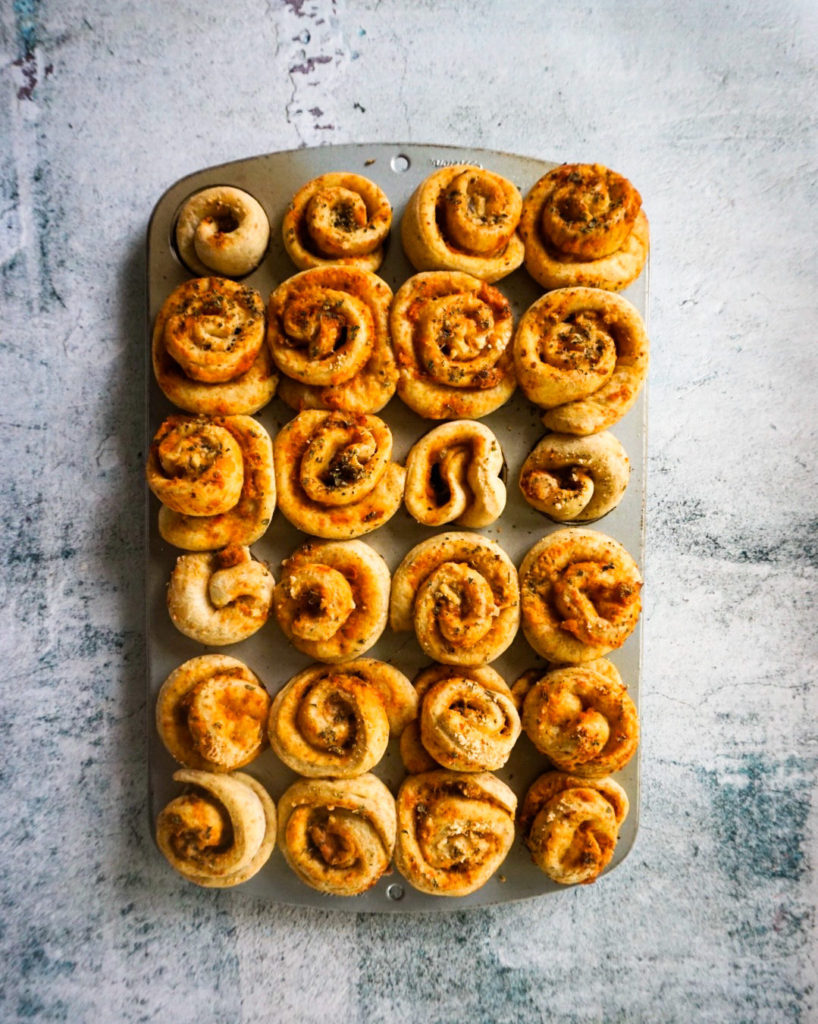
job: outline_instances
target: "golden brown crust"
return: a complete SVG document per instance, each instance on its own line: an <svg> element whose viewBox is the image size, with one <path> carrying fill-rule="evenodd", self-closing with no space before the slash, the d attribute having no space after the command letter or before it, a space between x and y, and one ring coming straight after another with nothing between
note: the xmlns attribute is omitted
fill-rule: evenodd
<svg viewBox="0 0 818 1024"><path fill-rule="evenodd" d="M491 283L508 275L523 262L524 249L516 230L522 210L522 201L516 186L498 174L470 165L463 164L441 168L421 183L409 200L401 222L401 233L404 250L410 262L419 271L461 271Z"/></svg>
<svg viewBox="0 0 818 1024"><path fill-rule="evenodd" d="M388 314L392 298L391 288L373 273L353 267L333 265L305 271L286 280L271 294L268 309L267 341L274 361L283 375L278 395L294 409L336 409L359 413L377 412L386 405L395 392L398 374L390 343Z"/></svg>
<svg viewBox="0 0 818 1024"><path fill-rule="evenodd" d="M203 276L213 272L231 277L240 277L250 273L261 262L268 245L270 229L267 217L260 203L244 190L228 186L215 186L196 193L185 202L178 216L175 231L176 246L181 259L192 272Z"/></svg>
<svg viewBox="0 0 818 1024"><path fill-rule="evenodd" d="M604 534L589 529L566 528L549 535L534 545L526 555L520 568L520 585L523 630L531 646L544 657L557 664L576 664L594 660L621 646L636 626L641 609L640 593L642 580L635 562L621 544Z"/></svg>
<svg viewBox="0 0 818 1024"><path fill-rule="evenodd" d="M395 861L396 867L413 887L428 894L454 897L467 895L484 885L505 859L514 839L514 817L517 801L510 788L490 773L464 774L441 769L410 776L404 780L397 797L398 828Z"/></svg>
<svg viewBox="0 0 818 1024"><path fill-rule="evenodd" d="M332 264L340 264L372 272L376 271L383 261L386 241L391 227L392 213L388 198L379 186L365 177L354 173L330 172L311 180L295 194L284 216L282 227L284 246L293 262L302 270Z"/></svg>
<svg viewBox="0 0 818 1024"><path fill-rule="evenodd" d="M519 590L516 571L507 554L494 542L478 534L451 532L435 536L417 545L407 554L394 574L390 606L391 627L396 631L415 630L419 644L429 656L444 664L483 665L496 659L513 642L519 623Z"/></svg>
<svg viewBox="0 0 818 1024"><path fill-rule="evenodd" d="M470 275L456 272L427 272L410 277L396 293L390 316L391 331L399 370L398 394L407 405L420 415L429 419L476 419L493 412L508 400L517 385L510 342L513 330L512 310L508 300L495 288Z"/></svg>
<svg viewBox="0 0 818 1024"><path fill-rule="evenodd" d="M399 508L403 496L405 469L391 461L392 435L387 425L377 416L313 410L305 410L284 426L275 439L276 475L280 509L291 523L306 533L329 539L347 539L361 536L383 525Z"/></svg>
<svg viewBox="0 0 818 1024"><path fill-rule="evenodd" d="M201 417L171 416L166 419L155 436L149 453L146 473L149 486L163 504L159 512L159 533L169 543L189 551L209 551L237 544L249 545L264 535L275 509L276 497L272 442L263 427L249 416Z"/></svg>
<svg viewBox="0 0 818 1024"><path fill-rule="evenodd" d="M592 522L602 517L617 506L624 494L629 480L630 466L626 452L619 441L610 433L604 432L583 437L559 434L547 434L528 455L521 469L519 481L520 490L527 502L556 522Z"/></svg>
<svg viewBox="0 0 818 1024"><path fill-rule="evenodd" d="M277 619L288 640L299 650L320 661L333 663L347 661L364 653L377 642L387 623L390 585L389 570L382 557L363 541L352 541L305 544L284 561L274 598Z"/></svg>
<svg viewBox="0 0 818 1024"><path fill-rule="evenodd" d="M521 318L514 339L514 358L519 385L531 401L547 410L543 417L544 425L552 430L573 435L587 435L603 430L620 420L634 403L646 377L649 358L649 342L641 316L634 306L622 297L599 289L569 288L550 292L535 302Z"/></svg>
<svg viewBox="0 0 818 1024"><path fill-rule="evenodd" d="M340 896L358 895L372 887L387 870L393 853L396 835L396 815L394 798L385 785L373 775L365 774L353 779L335 780L298 780L284 794L278 804L278 842L287 863L304 883L320 891Z"/></svg>

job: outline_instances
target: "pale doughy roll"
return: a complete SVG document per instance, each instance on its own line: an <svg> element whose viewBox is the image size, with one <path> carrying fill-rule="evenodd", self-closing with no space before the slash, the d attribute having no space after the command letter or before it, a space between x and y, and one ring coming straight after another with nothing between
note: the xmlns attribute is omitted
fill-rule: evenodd
<svg viewBox="0 0 818 1024"><path fill-rule="evenodd" d="M276 365L283 375L278 395L294 409L341 409L346 412L365 413L381 410L394 394L399 377L389 338L389 307L392 301L392 289L374 274L351 267L322 267L297 274L279 285L270 297L266 337Z"/></svg>
<svg viewBox="0 0 818 1024"><path fill-rule="evenodd" d="M390 587L390 573L384 559L363 541L349 541L305 544L284 561L274 595L275 612L280 626L290 642L299 650L322 662L343 662L362 655L377 642L387 624Z"/></svg>
<svg viewBox="0 0 818 1024"><path fill-rule="evenodd" d="M314 779L297 781L283 795L278 806L278 843L287 863L304 883L320 891L340 896L355 896L371 888L388 869L395 845L396 831L395 799L385 785L373 775L365 774L353 779L333 780Z"/></svg>
<svg viewBox="0 0 818 1024"><path fill-rule="evenodd" d="M306 410L285 425L275 438L276 477L280 509L287 519L303 532L327 539L346 539L359 537L376 529L393 516L400 506L404 491L405 469L391 460L392 434L385 422L374 415Z"/></svg>
<svg viewBox="0 0 818 1024"><path fill-rule="evenodd" d="M166 419L153 439L148 457L146 473L149 486L162 503L159 513L159 533L169 544L190 551L209 551L237 544L250 545L264 534L275 510L276 496L272 442L264 427L249 416L201 417L171 416Z"/></svg>
<svg viewBox="0 0 818 1024"><path fill-rule="evenodd" d="M467 895L483 886L503 862L514 840L514 817L518 801L510 788L490 773L465 774L441 769L407 777L401 786L397 799L398 832L395 853L395 866L414 888L433 895L456 897Z"/></svg>
<svg viewBox="0 0 818 1024"><path fill-rule="evenodd" d="M176 288L165 301L155 321L152 338L152 363L158 385L172 403L188 412L210 415L243 414L256 412L270 401L275 394L278 378L269 353L265 347L265 312L262 298L254 288L222 278L204 277L185 282Z"/></svg>
<svg viewBox="0 0 818 1024"><path fill-rule="evenodd" d="M623 645L636 626L641 609L641 576L634 560L621 544L604 534L585 528L566 528L549 535L534 545L526 555L520 568L520 582L523 630L531 646L544 657L557 664L574 664L592 661Z"/></svg>
<svg viewBox="0 0 818 1024"><path fill-rule="evenodd" d="M635 754L639 740L639 720L637 710L615 666L604 658L586 664L555 669L540 676L526 694L522 710L522 726L536 748L550 759L556 768L584 778L598 778L620 771Z"/></svg>
<svg viewBox="0 0 818 1024"><path fill-rule="evenodd" d="M188 660L171 673L161 687L156 704L156 726L161 740L173 758L186 767L216 772L230 772L251 762L266 746L265 728L271 705L269 695L255 674L242 661L225 655L211 654Z"/></svg>
<svg viewBox="0 0 818 1024"><path fill-rule="evenodd" d="M261 784L246 773L236 772L231 775L218 775L204 771L184 769L173 773L174 780L192 787L189 792L171 801L158 815L156 830L157 844L172 867L189 881L204 887L225 888L241 884L255 875L268 860L274 848L276 837L276 810L274 802Z"/></svg>
<svg viewBox="0 0 818 1024"><path fill-rule="evenodd" d="M439 526L451 522L471 528L483 527L495 521L503 512L506 502L506 490L504 479L506 464L500 444L491 430L483 424L473 420L458 420L435 427L413 446L407 458L406 469L405 506L415 520L426 526Z"/></svg>
<svg viewBox="0 0 818 1024"><path fill-rule="evenodd" d="M236 643L254 634L267 620L272 602L274 578L265 564L252 558L249 548L241 545L233 545L216 552L188 554L178 558L170 579L167 594L168 609L174 626L187 636L209 646L218 646Z"/></svg>
<svg viewBox="0 0 818 1024"><path fill-rule="evenodd" d="M514 566L506 553L494 542L478 534L451 532L435 536L417 545L406 555L394 575L390 605L390 624L396 632L414 629L420 645L429 656L444 664L481 666L494 660L512 643L519 624L520 608L518 580Z"/></svg>
<svg viewBox="0 0 818 1024"><path fill-rule="evenodd" d="M599 289L571 288L547 293L534 303L521 318L514 340L514 354L517 376L521 387L529 399L546 410L542 421L549 430L575 435L585 435L599 432L620 420L633 405L646 378L649 359L649 342L641 316L634 306L623 297Z"/></svg>
<svg viewBox="0 0 818 1024"><path fill-rule="evenodd" d="M270 231L269 222L263 208L255 198L241 189L227 186L217 186L202 190L189 198L180 210L175 229L176 246L181 259L192 272L204 276L213 271L231 277L240 277L250 273L261 261L267 249Z"/></svg>
<svg viewBox="0 0 818 1024"><path fill-rule="evenodd" d="M399 370L398 393L402 400L418 414L428 419L478 419L494 411L509 399L516 386L512 349L513 318L510 303L497 289L468 274L444 271L422 273L408 279L396 293L390 316L391 332Z"/></svg>
<svg viewBox="0 0 818 1024"><path fill-rule="evenodd" d="M628 485L630 470L628 456L620 442L611 433L604 432L584 437L550 433L540 441L525 460L520 472L519 485L524 498L530 505L556 522L591 522L604 516L619 504Z"/></svg>
<svg viewBox="0 0 818 1024"><path fill-rule="evenodd" d="M499 175L481 168L463 164L442 168L435 172L420 185L410 199L401 221L401 233L404 250L410 262L418 271L437 270L461 271L491 283L508 275L523 263L524 247L516 232L522 209L522 199L515 185Z"/></svg>
<svg viewBox="0 0 818 1024"><path fill-rule="evenodd" d="M567 885L593 882L610 861L615 850L619 828L629 812L627 795L620 785L610 778L585 779L560 772L547 772L534 782L524 798L519 821L521 833L535 864L556 882Z"/></svg>
<svg viewBox="0 0 818 1024"><path fill-rule="evenodd" d="M410 681L394 667L374 659L362 658L339 666L315 665L292 678L277 695L270 712L268 727L271 746L280 759L289 767L304 777L352 778L368 771L380 761L386 749L390 734L398 736L417 713L417 695Z"/></svg>
<svg viewBox="0 0 818 1024"><path fill-rule="evenodd" d="M379 186L365 177L354 173L330 172L317 177L305 185L295 194L284 216L282 227L284 247L292 260L301 270L331 264L340 264L372 272L379 268L384 258L386 241L391 227L392 211L388 198Z"/></svg>
<svg viewBox="0 0 818 1024"><path fill-rule="evenodd" d="M646 260L649 244L649 228L647 219L641 208L641 197L626 178L598 164L565 164L549 172L538 181L525 198L519 229L525 248L525 262L528 272L546 289L580 286L597 287L612 291L622 290L639 276Z"/></svg>

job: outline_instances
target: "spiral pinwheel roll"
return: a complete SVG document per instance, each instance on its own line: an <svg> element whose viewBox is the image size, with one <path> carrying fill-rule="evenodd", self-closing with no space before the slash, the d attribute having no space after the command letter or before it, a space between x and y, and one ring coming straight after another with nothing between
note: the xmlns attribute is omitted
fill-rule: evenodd
<svg viewBox="0 0 818 1024"><path fill-rule="evenodd" d="M549 172L536 183L524 200L519 232L525 247L525 261L528 272L546 289L580 286L597 287L612 291L620 291L638 277L646 260L649 243L649 228L647 218L641 208L641 197L626 178L600 165L565 164Z"/></svg>
<svg viewBox="0 0 818 1024"><path fill-rule="evenodd" d="M202 655L188 660L171 673L161 687L156 704L156 725L160 738L173 758L186 767L216 772L230 772L251 762L266 746L265 728L271 705L270 697L255 674L242 662L228 655Z"/></svg>
<svg viewBox="0 0 818 1024"><path fill-rule="evenodd" d="M629 812L627 795L620 785L611 778L585 779L555 771L540 776L526 793L520 813L520 830L535 864L554 881L566 885L594 882L613 857L620 827Z"/></svg>
<svg viewBox="0 0 818 1024"><path fill-rule="evenodd" d="M281 511L292 524L304 532L327 539L345 539L358 537L378 528L396 512L402 502L405 474L403 467L391 461L392 434L385 422L374 415L305 410L284 426L275 439L276 480Z"/></svg>
<svg viewBox="0 0 818 1024"><path fill-rule="evenodd" d="M513 330L512 310L508 301L497 289L467 274L452 272L427 272L410 277L396 293L390 316L391 330L399 371L398 392L403 401L418 414L428 419L480 418L502 406L515 390L516 382L510 342Z"/></svg>
<svg viewBox="0 0 818 1024"><path fill-rule="evenodd" d="M211 415L255 413L273 398L278 380L270 355L264 346L265 316L263 300L255 289L223 278L205 277L184 282L166 299L155 321L152 340L152 358L155 377L162 391L173 404L189 412Z"/></svg>
<svg viewBox="0 0 818 1024"><path fill-rule="evenodd" d="M529 504L556 522L591 522L604 516L619 503L628 485L630 466L626 452L618 440L608 431L584 437L556 434L549 434L541 440L525 460L520 473L519 484L523 496Z"/></svg>
<svg viewBox="0 0 818 1024"><path fill-rule="evenodd" d="M394 575L390 606L391 626L396 631L415 630L419 644L429 656L444 664L481 666L497 658L512 642L519 624L519 591L516 571L507 554L494 542L478 534L451 532L436 536L415 546L404 558Z"/></svg>
<svg viewBox="0 0 818 1024"><path fill-rule="evenodd" d="M523 703L522 726L536 748L550 759L556 768L586 778L599 778L618 771L626 765L635 753L639 740L639 724L638 713L615 666L606 659L599 659L585 664L556 669L541 675L528 690Z"/></svg>
<svg viewBox="0 0 818 1024"><path fill-rule="evenodd" d="M236 772L230 775L219 775L204 771L185 769L174 772L173 779L190 787L189 792L172 800L158 815L156 830L157 845L173 868L189 881L204 887L225 888L240 884L254 876L269 859L276 841L276 810L274 802L261 784L246 773Z"/></svg>
<svg viewBox="0 0 818 1024"><path fill-rule="evenodd" d="M428 894L454 897L467 895L483 886L502 863L508 853L514 838L514 817L518 801L510 788L490 773L464 774L441 769L410 776L404 780L397 797L397 842L395 850L395 866L413 887Z"/></svg>
<svg viewBox="0 0 818 1024"><path fill-rule="evenodd" d="M297 649L320 661L333 663L347 661L362 654L375 644L387 624L391 575L383 558L363 541L352 540L343 542L306 543L283 562L279 581L274 594L275 612L282 630Z"/></svg>
<svg viewBox="0 0 818 1024"><path fill-rule="evenodd" d="M251 544L265 533L275 509L276 498L272 442L263 427L249 416L201 417L171 416L166 419L153 439L148 457L146 473L149 486L162 504L159 514L159 533L169 544L190 551L209 551L237 544Z"/></svg>
<svg viewBox="0 0 818 1024"><path fill-rule="evenodd" d="M333 780L314 779L297 781L283 795L278 806L278 843L288 864L304 883L320 891L340 896L354 896L369 890L387 870L394 850L396 834L396 814L394 798L385 785L373 775L365 774L353 779Z"/></svg>
<svg viewBox="0 0 818 1024"><path fill-rule="evenodd" d="M506 501L506 488L503 480L506 464L500 444L491 430L481 423L469 420L458 420L435 427L413 446L407 458L406 471L405 506L414 519L425 526L437 526L451 522L478 529L493 522L502 514Z"/></svg>
<svg viewBox="0 0 818 1024"><path fill-rule="evenodd" d="M622 297L599 289L569 288L547 293L534 303L521 318L514 340L514 357L519 384L531 401L547 410L542 421L548 429L573 435L585 435L599 432L620 420L634 403L646 377L649 357L649 342L641 316L634 306Z"/></svg>
<svg viewBox="0 0 818 1024"><path fill-rule="evenodd" d="M267 248L270 233L269 222L262 206L253 196L238 188L226 186L217 186L202 190L189 198L182 207L177 220L175 232L176 245L180 258L193 273L204 276L213 271L228 277L240 277L250 273L261 261Z"/></svg>
<svg viewBox="0 0 818 1024"><path fill-rule="evenodd" d="M392 211L388 198L379 186L365 177L354 173L332 172L320 176L307 183L294 196L284 217L282 226L284 246L293 262L302 270L336 263L372 272L376 271L383 261L386 241L391 227Z"/></svg>
<svg viewBox="0 0 818 1024"><path fill-rule="evenodd" d="M339 666L315 665L292 678L276 696L269 716L269 736L272 749L286 765L305 777L353 778L366 772L380 761L386 749L390 733L398 736L417 713L417 697L413 686L403 674L388 664L373 659L361 658Z"/></svg>
<svg viewBox="0 0 818 1024"><path fill-rule="evenodd" d="M416 270L448 270L464 272L491 283L508 275L523 263L524 247L516 232L522 209L522 199L516 186L498 174L470 165L454 165L437 170L421 184L410 199L401 222L401 232L404 251Z"/></svg>
<svg viewBox="0 0 818 1024"><path fill-rule="evenodd" d="M531 646L544 657L557 664L574 664L592 661L621 646L635 628L641 609L640 593L642 582L637 565L621 544L606 535L589 529L570 528L557 531L535 544L525 556L520 569L520 582L523 630Z"/></svg>

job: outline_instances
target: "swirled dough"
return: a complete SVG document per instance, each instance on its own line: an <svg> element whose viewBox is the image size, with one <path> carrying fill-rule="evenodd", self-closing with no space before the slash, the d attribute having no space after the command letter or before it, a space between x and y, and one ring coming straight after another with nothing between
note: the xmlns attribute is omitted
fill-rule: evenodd
<svg viewBox="0 0 818 1024"><path fill-rule="evenodd" d="M400 225L404 250L410 262L419 271L449 270L467 273L491 283L508 275L523 263L524 247L516 231L522 209L522 199L515 185L499 175L475 166L463 164L441 168L421 183L408 202Z"/></svg>
<svg viewBox="0 0 818 1024"><path fill-rule="evenodd" d="M458 420L435 427L413 446L407 458L406 469L405 506L415 520L426 526L439 526L451 522L471 528L483 527L495 521L502 513L506 503L506 490L503 478L506 470L506 464L500 444L491 430L483 424L473 420Z"/></svg>
<svg viewBox="0 0 818 1024"><path fill-rule="evenodd" d="M526 793L520 813L520 831L535 864L553 880L564 885L594 882L613 857L619 829L628 812L628 797L620 785L611 778L585 779L555 771L540 776Z"/></svg>
<svg viewBox="0 0 818 1024"><path fill-rule="evenodd" d="M178 217L175 231L176 245L181 259L193 273L204 276L213 271L228 277L240 277L250 273L261 261L267 249L270 231L269 222L262 206L253 196L238 188L226 186L217 186L202 190L189 198L183 206Z"/></svg>
<svg viewBox="0 0 818 1024"><path fill-rule="evenodd" d="M409 278L396 293L390 316L391 331L399 370L398 393L402 400L418 414L428 419L480 418L496 410L509 399L516 386L512 349L513 318L510 303L497 289L468 274L442 271L421 273Z"/></svg>
<svg viewBox="0 0 818 1024"><path fill-rule="evenodd" d="M517 803L515 795L507 785L488 772L468 774L440 769L406 777L397 796L397 842L395 850L395 866L414 888L433 895L456 897L467 895L483 886L502 863L509 851L514 838L514 819Z"/></svg>
<svg viewBox="0 0 818 1024"><path fill-rule="evenodd" d="M318 777L351 778L367 772L380 761L385 751L390 733L398 736L417 713L417 696L411 682L394 667L374 659L362 658L337 666L315 665L292 678L276 696L269 716L269 738L273 750L286 765L303 776Z"/></svg>
<svg viewBox="0 0 818 1024"><path fill-rule="evenodd" d="M383 782L370 773L355 778L339 780L310 779L297 781L283 795L278 806L278 843L287 863L304 883L320 891L340 896L354 896L369 890L387 870L394 850L396 834L396 812L394 798Z"/></svg>
<svg viewBox="0 0 818 1024"><path fill-rule="evenodd" d="M599 289L569 288L547 293L534 303L521 318L514 339L514 354L517 376L521 387L531 401L547 410L543 416L543 422L549 430L575 435L585 435L599 432L620 420L633 405L646 377L649 358L649 342L641 316L634 306L623 297Z"/></svg>
<svg viewBox="0 0 818 1024"><path fill-rule="evenodd" d="M271 294L268 309L267 340L274 362L283 375L279 388L279 396L294 409L335 409L357 413L378 412L395 394L398 374L390 342L388 316L393 294L388 285L373 273L353 267L327 266L298 273L281 284Z"/></svg>
<svg viewBox="0 0 818 1024"><path fill-rule="evenodd" d="M420 543L407 554L394 574L390 606L390 618L393 631L406 631L414 628L419 644L429 656L444 664L479 666L493 661L512 643L519 624L519 591L516 571L507 554L494 542L478 534L451 532L438 535Z"/></svg>
<svg viewBox="0 0 818 1024"><path fill-rule="evenodd" d="M544 657L557 664L574 664L592 661L621 646L635 628L641 609L640 593L642 582L637 565L622 545L604 534L585 528L567 528L548 535L532 547L523 560L520 570L520 583L523 630L531 646Z"/></svg>
<svg viewBox="0 0 818 1024"><path fill-rule="evenodd" d="M534 746L549 758L556 768L584 778L599 778L618 771L628 763L636 751L639 740L639 716L616 667L604 658L583 664L556 669L541 675L526 693L522 711L522 726Z"/></svg>
<svg viewBox="0 0 818 1024"><path fill-rule="evenodd" d="M158 385L171 403L189 412L210 415L244 414L256 412L268 403L275 393L278 380L271 357L264 344L265 316L263 300L255 289L223 278L203 277L185 282L177 287L165 301L155 321L152 338L152 363Z"/></svg>
<svg viewBox="0 0 818 1024"><path fill-rule="evenodd" d="M260 783L246 773L236 772L230 775L219 775L204 771L185 769L174 772L173 780L191 786L190 792L171 801L158 815L156 830L157 844L172 867L189 881L204 887L225 888L240 884L254 876L269 859L276 841L276 808L270 796Z"/></svg>
<svg viewBox="0 0 818 1024"><path fill-rule="evenodd" d="M646 260L649 244L649 228L647 219L641 208L641 197L627 179L598 164L565 164L550 171L535 184L524 200L519 232L524 243L526 270L546 289L580 286L597 287L612 291L622 290L639 276Z"/></svg>
<svg viewBox="0 0 818 1024"><path fill-rule="evenodd" d="M254 634L267 620L272 602L274 579L266 565L252 558L248 547L240 545L232 545L217 552L188 554L178 558L170 579L167 595L167 602L171 620L183 634L206 645L218 646L236 643Z"/></svg>
<svg viewBox="0 0 818 1024"><path fill-rule="evenodd" d="M163 743L173 758L186 767L216 772L230 772L251 762L266 746L265 728L272 701L256 675L242 661L225 655L211 653L188 660L171 673L160 688L156 706L156 726Z"/></svg>
<svg viewBox="0 0 818 1024"><path fill-rule="evenodd" d="M354 173L330 172L317 177L302 187L294 196L285 214L282 226L284 246L293 262L302 270L332 264L339 264L372 272L376 271L383 261L386 241L391 227L392 211L388 198L379 186L365 177Z"/></svg>
<svg viewBox="0 0 818 1024"><path fill-rule="evenodd" d="M149 486L162 503L159 513L159 531L164 540L177 547L191 551L209 551L237 544L251 544L264 534L275 510L276 498L272 442L264 428L250 416L190 417L176 415L166 419L153 439L148 457L146 474Z"/></svg>
<svg viewBox="0 0 818 1024"><path fill-rule="evenodd" d="M305 544L284 561L274 595L275 612L280 626L290 642L299 650L320 661L333 663L347 661L364 653L377 642L387 624L390 586L390 573L384 559L366 543L358 540Z"/></svg>
<svg viewBox="0 0 818 1024"><path fill-rule="evenodd" d="M533 507L557 522L589 522L599 519L615 508L623 496L628 485L630 470L628 456L620 442L611 433L604 432L583 437L550 433L540 441L525 460L520 472L519 485L524 498Z"/></svg>
<svg viewBox="0 0 818 1024"><path fill-rule="evenodd" d="M392 434L385 422L373 415L307 410L294 417L275 438L276 479L281 511L294 526L306 533L329 539L355 538L375 530L393 516L403 500L405 469L391 460Z"/></svg>

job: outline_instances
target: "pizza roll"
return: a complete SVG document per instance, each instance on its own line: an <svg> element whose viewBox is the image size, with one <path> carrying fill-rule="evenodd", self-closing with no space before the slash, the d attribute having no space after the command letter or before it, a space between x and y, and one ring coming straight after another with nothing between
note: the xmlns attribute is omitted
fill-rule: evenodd
<svg viewBox="0 0 818 1024"><path fill-rule="evenodd" d="M591 522L604 516L618 505L628 485L630 470L628 457L621 443L609 432L582 437L559 434L547 434L536 446L525 460L520 472L519 485L524 498L530 505L556 522Z"/></svg>
<svg viewBox="0 0 818 1024"><path fill-rule="evenodd" d="M402 502L405 474L404 468L391 460L392 434L385 422L374 415L305 410L284 426L275 439L276 477L281 511L294 526L306 533L329 539L355 538L375 530L393 516Z"/></svg>
<svg viewBox="0 0 818 1024"><path fill-rule="evenodd" d="M535 864L554 881L566 885L594 882L613 857L620 827L628 812L628 800L624 789L611 778L585 779L555 771L540 776L526 793L521 809L519 823L522 836Z"/></svg>
<svg viewBox="0 0 818 1024"><path fill-rule="evenodd" d="M528 273L546 289L580 286L597 287L612 291L622 290L639 276L646 260L649 244L649 228L647 219L641 208L641 197L626 178L598 164L565 164L550 171L535 184L524 200L519 232L525 247L525 262Z"/></svg>
<svg viewBox="0 0 818 1024"><path fill-rule="evenodd" d="M507 785L488 772L468 774L440 769L406 777L400 788L397 799L397 842L395 850L395 866L414 888L433 895L454 897L467 895L483 886L503 862L514 840L514 819L517 803L515 795Z"/></svg>
<svg viewBox="0 0 818 1024"><path fill-rule="evenodd" d="M391 626L396 632L414 629L420 645L429 656L444 664L478 666L493 661L512 643L519 624L519 591L516 571L507 554L494 542L478 534L451 532L438 535L420 543L407 554L394 574L390 606Z"/></svg>
<svg viewBox="0 0 818 1024"><path fill-rule="evenodd" d="M447 270L464 272L491 283L508 275L523 263L524 247L516 232L522 209L522 200L517 187L500 175L475 166L462 164L441 168L421 183L410 199L400 224L404 252L417 271Z"/></svg>
<svg viewBox="0 0 818 1024"><path fill-rule="evenodd" d="M549 292L534 303L521 318L514 339L514 354L517 376L521 387L531 401L545 409L542 422L550 430L575 435L585 435L599 432L620 420L634 404L647 374L649 355L649 342L641 316L634 306L622 297L599 289L571 288Z"/></svg>
<svg viewBox="0 0 818 1024"><path fill-rule="evenodd" d="M261 784L246 773L238 772L228 775L219 775L204 771L184 769L174 772L173 779L190 787L187 793L172 800L158 815L156 830L157 844L172 867L189 881L204 887L225 888L243 883L255 875L269 859L276 841L276 810L274 802Z"/></svg>
<svg viewBox="0 0 818 1024"><path fill-rule="evenodd" d="M317 660L333 663L347 661L364 653L377 642L387 624L390 586L390 573L384 559L364 542L357 540L305 544L284 561L274 595L275 612L280 626L290 642L299 650Z"/></svg>
<svg viewBox="0 0 818 1024"><path fill-rule="evenodd" d="M267 249L270 231L269 222L262 206L253 196L238 188L226 186L217 186L202 190L189 198L183 205L176 222L175 234L176 246L180 257L191 272L204 276L211 272L231 277L240 277L250 273L261 261Z"/></svg>
<svg viewBox="0 0 818 1024"><path fill-rule="evenodd" d="M405 506L415 520L426 526L439 526L451 522L471 528L483 527L495 521L502 513L506 503L506 490L504 480L506 464L500 444L491 430L483 424L473 420L458 420L436 426L413 446L407 458L406 469Z"/></svg>
<svg viewBox="0 0 818 1024"><path fill-rule="evenodd" d="M373 273L353 267L327 266L302 272L286 280L271 294L268 309L267 340L274 362L283 375L278 394L293 409L337 409L358 413L378 412L395 393L398 375L390 342L388 316L393 294L387 284Z"/></svg>
<svg viewBox="0 0 818 1024"><path fill-rule="evenodd" d="M292 678L276 696L271 709L268 726L271 746L280 759L289 767L304 777L352 778L368 771L380 761L386 749L390 733L397 736L417 714L417 697L411 682L394 667L374 659L362 658L339 666L315 665Z"/></svg>
<svg viewBox="0 0 818 1024"><path fill-rule="evenodd" d="M188 412L215 415L254 413L267 404L275 394L278 378L269 353L264 346L265 316L263 300L255 289L223 278L205 277L187 281L177 287L165 301L155 321L152 338L152 363L158 386L172 403Z"/></svg>
<svg viewBox="0 0 818 1024"><path fill-rule="evenodd" d="M399 370L398 393L402 400L418 414L428 419L480 418L496 410L508 400L517 385L510 343L513 331L512 311L508 300L495 288L468 274L442 271L422 273L409 278L396 293L390 316L392 336Z"/></svg>
<svg viewBox="0 0 818 1024"><path fill-rule="evenodd" d="M302 882L320 891L340 896L355 896L371 888L388 869L395 845L396 831L395 800L383 782L370 773L351 779L301 779L284 792L278 806L278 842L286 861Z"/></svg>
<svg viewBox="0 0 818 1024"><path fill-rule="evenodd" d="M552 662L560 664L576 664L594 660L621 646L636 627L641 609L641 577L635 561L620 543L604 534L585 528L567 528L548 535L529 549L520 568L520 584L523 631L534 650Z"/></svg>
<svg viewBox="0 0 818 1024"><path fill-rule="evenodd" d="M250 416L192 417L175 415L166 419L153 439L149 453L146 473L149 486L162 504L159 514L159 531L164 540L177 547L191 551L209 551L237 544L250 545L264 534L275 510L276 497L272 442L264 428Z"/></svg>
<svg viewBox="0 0 818 1024"><path fill-rule="evenodd" d="M354 173L332 172L321 175L304 185L294 196L285 214L282 225L284 246L292 261L302 270L336 263L372 272L379 268L384 258L385 246L392 222L392 211L388 198L379 186L365 177Z"/></svg>

